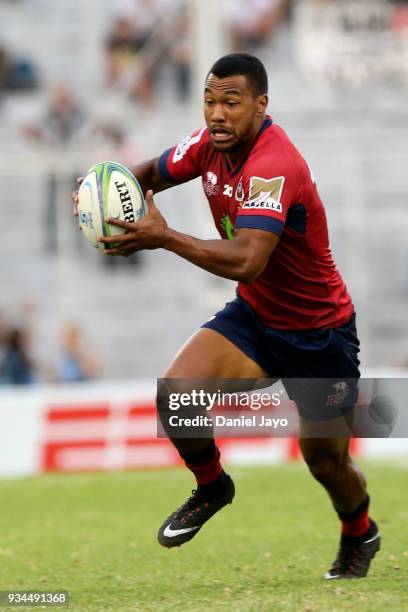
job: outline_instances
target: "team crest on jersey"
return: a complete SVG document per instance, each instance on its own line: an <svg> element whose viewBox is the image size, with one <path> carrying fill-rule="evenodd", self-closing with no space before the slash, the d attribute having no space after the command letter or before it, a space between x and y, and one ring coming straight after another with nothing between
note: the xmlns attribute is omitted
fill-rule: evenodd
<svg viewBox="0 0 408 612"><path fill-rule="evenodd" d="M328 396L326 406L334 406L342 404L348 395L350 390L348 384L344 381L340 381L332 385L333 389L336 392Z"/></svg>
<svg viewBox="0 0 408 612"><path fill-rule="evenodd" d="M281 213L282 211L282 205L280 201L285 179L283 176L269 179L253 176L250 181L250 191L248 200L244 202L242 209L259 209L270 210Z"/></svg>
<svg viewBox="0 0 408 612"><path fill-rule="evenodd" d="M244 200L243 181L242 176L241 176L236 190L235 197L236 201L240 201L240 202Z"/></svg>
<svg viewBox="0 0 408 612"><path fill-rule="evenodd" d="M216 183L218 183L218 177L214 173L210 171L206 173L206 179L203 178L203 187L205 192L207 196L214 196L219 195L220 191L220 186Z"/></svg>
<svg viewBox="0 0 408 612"><path fill-rule="evenodd" d="M204 132L206 128L203 128L186 137L183 141L182 140L176 148L173 155L173 163L177 163L178 161L182 160L191 146L198 143L201 139Z"/></svg>

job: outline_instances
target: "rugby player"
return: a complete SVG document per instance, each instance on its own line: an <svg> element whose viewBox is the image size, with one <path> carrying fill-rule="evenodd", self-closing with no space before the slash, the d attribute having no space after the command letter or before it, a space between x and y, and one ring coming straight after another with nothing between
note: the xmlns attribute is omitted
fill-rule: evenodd
<svg viewBox="0 0 408 612"><path fill-rule="evenodd" d="M245 54L232 54L221 58L211 68L205 81L204 102L206 126L160 156L135 167L132 171L144 190L149 212L139 223L130 223L109 219L110 223L126 229L128 233L112 238L101 238L108 254L126 256L139 250L163 248L216 275L238 281L237 296L191 337L175 357L164 376L169 379L255 379L259 378L357 380L359 376L359 344L352 301L330 253L325 212L308 165L285 133L267 113L267 73L258 58ZM366 576L372 559L381 546L378 525L369 517L369 500L364 476L350 457L348 437L312 437L305 435L307 422L330 412L327 396L310 405L295 384L287 392L296 401L300 415L300 449L312 475L326 490L341 523L340 548L326 579L360 578ZM235 489L231 478L222 468L219 451L214 440L173 438L173 442L198 484L191 497L165 520L158 533L159 543L167 547L178 546L192 539L210 517L233 500ZM203 240L181 233L169 227L154 203L152 194L200 176L221 239ZM78 200L76 191L73 195L74 211Z"/></svg>

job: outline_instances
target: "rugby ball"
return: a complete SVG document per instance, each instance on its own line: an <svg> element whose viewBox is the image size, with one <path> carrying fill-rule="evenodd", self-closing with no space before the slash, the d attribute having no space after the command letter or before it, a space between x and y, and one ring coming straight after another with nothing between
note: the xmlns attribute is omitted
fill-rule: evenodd
<svg viewBox="0 0 408 612"><path fill-rule="evenodd" d="M78 210L79 224L83 234L90 243L102 253L107 246L97 241L100 236L107 237L125 233L125 229L106 223L105 218L110 217L129 222L137 222L145 216L147 208L140 185L132 173L124 165L111 161L104 161L93 166L88 172L78 190Z"/></svg>

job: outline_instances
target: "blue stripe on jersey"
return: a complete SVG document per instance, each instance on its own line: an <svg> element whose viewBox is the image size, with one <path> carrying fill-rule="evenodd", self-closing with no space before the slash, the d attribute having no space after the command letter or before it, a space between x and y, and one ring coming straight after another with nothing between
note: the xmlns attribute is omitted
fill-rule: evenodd
<svg viewBox="0 0 408 612"><path fill-rule="evenodd" d="M306 231L307 215L305 206L299 203L291 206L288 212L286 221L286 225L291 228L303 235L305 235Z"/></svg>
<svg viewBox="0 0 408 612"><path fill-rule="evenodd" d="M238 229L242 228L259 229L268 231L278 235L279 236L281 235L284 228L284 223L281 221L275 218L262 215L237 215L234 227Z"/></svg>
<svg viewBox="0 0 408 612"><path fill-rule="evenodd" d="M169 172L167 166L167 161L173 148L169 148L161 154L158 164L160 173L165 180L172 183L176 183L174 179Z"/></svg>
<svg viewBox="0 0 408 612"><path fill-rule="evenodd" d="M273 121L271 117L266 117L264 120L264 121L258 134L257 138L269 127L273 124Z"/></svg>

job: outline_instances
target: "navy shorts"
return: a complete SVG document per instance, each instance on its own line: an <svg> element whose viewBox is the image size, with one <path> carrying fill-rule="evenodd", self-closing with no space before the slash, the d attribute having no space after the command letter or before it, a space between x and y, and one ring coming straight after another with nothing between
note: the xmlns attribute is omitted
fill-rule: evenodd
<svg viewBox="0 0 408 612"><path fill-rule="evenodd" d="M290 398L295 401L302 417L314 420L323 420L335 418L350 411L355 405L358 393L359 365L359 347L354 314L346 324L337 328L296 331L279 330L264 325L251 306L238 296L201 327L217 331L232 342L244 353L258 364L273 379L281 379Z"/></svg>

